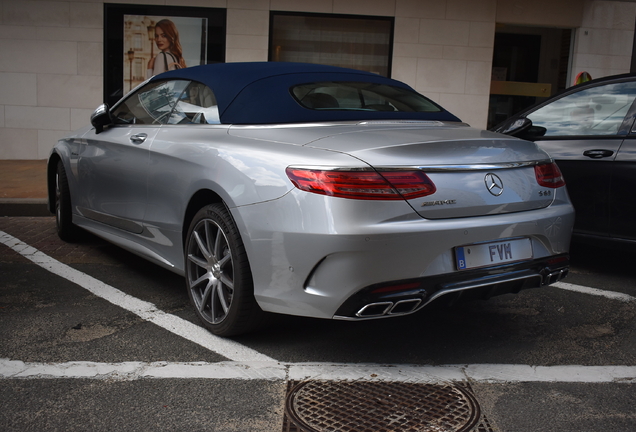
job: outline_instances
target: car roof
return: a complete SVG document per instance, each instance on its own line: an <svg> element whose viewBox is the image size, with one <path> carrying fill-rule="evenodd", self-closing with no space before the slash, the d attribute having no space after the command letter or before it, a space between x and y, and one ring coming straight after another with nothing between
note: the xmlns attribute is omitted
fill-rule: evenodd
<svg viewBox="0 0 636 432"><path fill-rule="evenodd" d="M411 87L399 81L368 72L352 69L316 64L281 62L251 62L249 63L221 63L197 66L165 72L154 77L150 81L173 79L183 79L196 81L204 84L211 88L217 100L221 122L225 124L260 124L327 121L360 120L423 120L460 121L457 117L440 107L441 111L433 113L427 112L350 111L330 110L314 110L303 107L291 95L290 88L296 85L316 82L353 81L385 84L414 91Z"/></svg>

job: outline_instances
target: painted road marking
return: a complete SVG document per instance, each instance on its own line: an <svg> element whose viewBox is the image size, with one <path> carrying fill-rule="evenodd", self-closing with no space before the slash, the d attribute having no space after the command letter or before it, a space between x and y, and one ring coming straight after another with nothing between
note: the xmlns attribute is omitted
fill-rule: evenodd
<svg viewBox="0 0 636 432"><path fill-rule="evenodd" d="M539 366L495 364L453 365L432 366L318 363L236 362L219 362L215 363L197 362L192 363L176 362L134 362L112 363L74 362L53 364L43 363L28 363L0 358L0 378L11 379L54 379L58 378L103 379L122 381L142 379L235 379L250 380L255 379L275 381L280 380L327 380L382 381L420 383L445 383L459 381L494 383L539 382L598 383L636 383L636 366Z"/></svg>
<svg viewBox="0 0 636 432"><path fill-rule="evenodd" d="M214 336L203 328L180 318L158 310L154 304L137 299L86 274L78 271L52 258L14 237L0 231L0 242L47 270L83 287L92 293L186 339L228 358L232 362L203 363L134 362L116 363L73 362L56 364L38 363L26 363L14 360L0 359L0 378L102 378L128 380L140 378L186 378L253 379L278 380L282 379L369 380L440 382L468 380L486 382L636 382L636 366L550 366L510 365L449 365L445 366L333 364L323 363L282 363L233 341ZM624 294L559 282L552 285L558 288L629 302L636 301L635 297Z"/></svg>
<svg viewBox="0 0 636 432"><path fill-rule="evenodd" d="M238 361L258 361L275 362L276 360L231 340L218 337L201 327L179 317L161 311L152 303L140 300L54 259L12 236L0 231L0 242L11 248L36 264L53 273L74 283L96 295L116 305L137 315L142 318L186 339L198 344L231 360Z"/></svg>
<svg viewBox="0 0 636 432"><path fill-rule="evenodd" d="M632 302L636 301L636 297L631 296L627 294L616 292L603 290L595 288L588 287L566 283L558 282L551 285L550 286L562 289L586 294L600 296L610 299L616 300L624 302Z"/></svg>

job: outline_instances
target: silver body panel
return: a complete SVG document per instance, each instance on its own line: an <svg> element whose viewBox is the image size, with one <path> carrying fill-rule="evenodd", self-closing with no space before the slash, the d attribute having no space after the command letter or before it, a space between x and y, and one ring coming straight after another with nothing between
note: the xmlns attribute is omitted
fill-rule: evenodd
<svg viewBox="0 0 636 432"><path fill-rule="evenodd" d="M67 169L75 224L177 273L184 274L183 242L187 209L195 196L206 190L225 203L239 228L252 270L255 296L262 310L331 319L345 300L363 287L388 281L457 273L453 249L458 246L518 237L531 238L535 259L568 252L574 213L564 186L545 196L535 178L533 164L551 159L533 143L473 129L461 124L433 122L339 122L316 124L252 126L207 125L115 126L96 134L94 129L84 129L58 143L53 151L61 157ZM363 201L312 194L296 189L284 172L289 167L372 168L421 168L437 186L436 194L408 201ZM496 173L505 183L505 192L497 197L488 192L483 180L487 173Z"/></svg>

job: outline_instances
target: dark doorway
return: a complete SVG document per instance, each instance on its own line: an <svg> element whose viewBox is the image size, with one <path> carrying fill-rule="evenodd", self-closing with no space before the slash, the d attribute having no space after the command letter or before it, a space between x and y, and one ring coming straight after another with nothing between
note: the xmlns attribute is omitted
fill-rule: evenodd
<svg viewBox="0 0 636 432"><path fill-rule="evenodd" d="M506 71L506 81L529 82L538 82L538 74L541 45L541 35L534 35L507 33L495 33L495 39L493 61L493 68L501 69Z"/></svg>
<svg viewBox="0 0 636 432"><path fill-rule="evenodd" d="M567 87L568 72L572 31L568 29L540 28L502 25L498 25L494 44L492 78L488 123L489 128L503 121L514 114L541 101Z"/></svg>

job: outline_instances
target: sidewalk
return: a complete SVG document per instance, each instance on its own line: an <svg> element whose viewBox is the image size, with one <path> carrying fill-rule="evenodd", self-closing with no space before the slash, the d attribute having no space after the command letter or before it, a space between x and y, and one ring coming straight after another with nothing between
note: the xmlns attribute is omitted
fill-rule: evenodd
<svg viewBox="0 0 636 432"><path fill-rule="evenodd" d="M46 160L0 160L0 216L53 216L48 212L47 203Z"/></svg>

